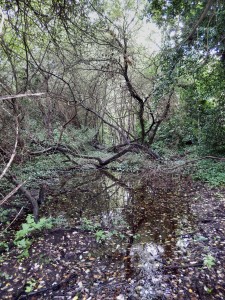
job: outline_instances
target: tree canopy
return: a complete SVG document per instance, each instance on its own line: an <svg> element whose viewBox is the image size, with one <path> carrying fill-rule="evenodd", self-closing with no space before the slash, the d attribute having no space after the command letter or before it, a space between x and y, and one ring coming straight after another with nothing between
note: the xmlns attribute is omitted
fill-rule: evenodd
<svg viewBox="0 0 225 300"><path fill-rule="evenodd" d="M11 134L14 126L11 115L18 119L20 140L26 143L31 136L36 139L43 139L43 133L51 142L61 141L64 131L72 125L76 128L92 128L94 137L101 143L112 145L138 143L150 147L163 136L172 143L179 137L178 145L191 138L192 142L207 148L207 143L213 151L218 147L223 150L224 124L224 35L223 29L224 11L224 1L136 1L132 0L122 1L115 1L113 7L110 1L47 1L43 4L39 1L2 1L0 2L1 10L1 70L0 87L2 96L45 93L40 98L24 97L20 99L16 97L1 101L1 126L6 135ZM150 21L158 25L157 33L162 36L160 45L154 46L155 33L151 32L142 44L139 38L149 27ZM176 127L172 124L182 116Z"/></svg>

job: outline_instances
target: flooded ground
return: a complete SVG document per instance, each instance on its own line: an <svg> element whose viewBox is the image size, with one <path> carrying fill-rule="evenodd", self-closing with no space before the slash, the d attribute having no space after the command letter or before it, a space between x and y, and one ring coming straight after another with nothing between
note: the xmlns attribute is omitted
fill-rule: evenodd
<svg viewBox="0 0 225 300"><path fill-rule="evenodd" d="M62 226L34 239L29 258L22 260L17 259L17 250L12 250L9 256L4 259L1 269L2 289L2 299L122 299L225 299L223 279L224 268L223 247L225 240L223 236L224 228L224 194L215 190L210 190L192 183L190 179L176 175L157 173L132 174L116 173L105 171L88 171L70 175L63 175L52 179L48 187L47 199L42 207L42 215L58 218ZM214 279L213 287L210 284L209 275ZM214 233L215 227L222 231ZM8 264L13 266L9 271Z"/></svg>
<svg viewBox="0 0 225 300"><path fill-rule="evenodd" d="M177 247L184 248L186 242L181 235L193 231L195 218L190 212L190 200L184 192L187 182L180 181L180 178L161 178L151 175L145 176L116 173L100 172L82 173L72 177L60 179L59 186L62 197L58 196L57 200L53 202L49 209L50 214L56 216L60 213L62 217L69 221L69 225L81 222L81 228L92 229L98 223L99 228L95 230L97 235L103 229L106 239L102 238L100 242L110 243L109 248L104 250L103 255L109 256L114 252L119 252L123 263L124 277L130 279L138 275L141 280L134 280L133 288L138 292L139 296L147 297L153 296L157 293L156 290L162 292L161 279L161 274L162 260L172 259L174 251ZM98 252L102 251L100 246ZM112 235L110 239L106 237Z"/></svg>

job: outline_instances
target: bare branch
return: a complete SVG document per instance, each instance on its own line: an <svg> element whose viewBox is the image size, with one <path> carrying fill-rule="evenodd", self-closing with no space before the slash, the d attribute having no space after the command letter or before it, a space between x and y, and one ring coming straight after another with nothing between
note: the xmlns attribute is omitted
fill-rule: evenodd
<svg viewBox="0 0 225 300"><path fill-rule="evenodd" d="M27 97L36 96L40 96L46 94L44 93L36 93L28 94L30 93L25 93L25 94L9 95L0 97L0 101L2 100L6 100L20 98Z"/></svg>
<svg viewBox="0 0 225 300"><path fill-rule="evenodd" d="M18 117L16 117L16 138L14 148L9 161L4 170L3 170L1 175L0 176L0 181L6 173L7 171L10 167L15 157L16 153L17 146L18 144L19 130L19 126Z"/></svg>

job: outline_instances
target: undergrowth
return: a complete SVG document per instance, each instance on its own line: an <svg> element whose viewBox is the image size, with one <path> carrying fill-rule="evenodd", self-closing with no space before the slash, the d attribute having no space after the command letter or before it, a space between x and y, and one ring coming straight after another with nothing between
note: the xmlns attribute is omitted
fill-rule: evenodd
<svg viewBox="0 0 225 300"><path fill-rule="evenodd" d="M20 249L21 253L20 252L20 257L28 257L29 255L29 249L33 241L31 237L30 237L32 233L36 231L40 231L44 229L50 229L53 227L53 223L51 218L46 218L44 217L40 219L36 224L32 215L28 215L26 219L26 223L22 223L22 229L16 232L15 237L14 244Z"/></svg>
<svg viewBox="0 0 225 300"><path fill-rule="evenodd" d="M200 180L209 184L213 186L225 186L225 162L212 160L202 160L197 163L195 172L193 173L192 178L196 180Z"/></svg>

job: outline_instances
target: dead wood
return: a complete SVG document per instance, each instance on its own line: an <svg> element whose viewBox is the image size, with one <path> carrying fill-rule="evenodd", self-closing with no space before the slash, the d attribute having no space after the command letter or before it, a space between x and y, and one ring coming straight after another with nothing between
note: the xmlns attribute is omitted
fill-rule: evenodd
<svg viewBox="0 0 225 300"><path fill-rule="evenodd" d="M82 158L92 160L96 160L98 161L98 165L94 164L96 167L103 167L114 161L125 154L129 152L134 152L138 149L137 145L130 145L130 146L126 148L115 154L109 158L105 160L102 160L101 158L93 156L85 155L78 154L65 147L60 146L56 146L50 147L46 149L39 151L34 152L30 152L31 155L38 156L44 154L48 154L61 153L65 155L67 153L68 153L74 157ZM156 160L156 154L155 154L149 150L148 149L148 154L155 158ZM143 147L139 147L139 149L144 149Z"/></svg>
<svg viewBox="0 0 225 300"><path fill-rule="evenodd" d="M137 152L139 150L145 153L151 157L153 159L159 159L160 157L157 153L148 147L135 141L133 141L129 143L130 144L125 143L113 146L114 147L109 148L109 152L110 150L116 152L118 152L120 148L121 149L125 147L129 146L133 147L133 152Z"/></svg>
<svg viewBox="0 0 225 300"><path fill-rule="evenodd" d="M15 175L14 175L10 173L6 177L9 181L17 186L19 191L28 199L32 206L33 213L34 217L34 221L37 223L39 219L39 209L37 200L33 197L32 196L29 191L20 184Z"/></svg>

